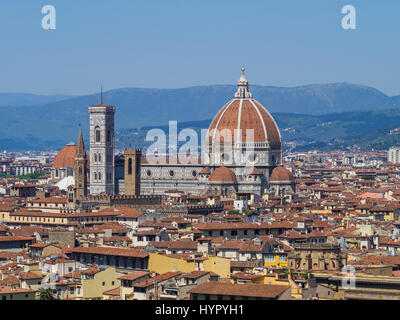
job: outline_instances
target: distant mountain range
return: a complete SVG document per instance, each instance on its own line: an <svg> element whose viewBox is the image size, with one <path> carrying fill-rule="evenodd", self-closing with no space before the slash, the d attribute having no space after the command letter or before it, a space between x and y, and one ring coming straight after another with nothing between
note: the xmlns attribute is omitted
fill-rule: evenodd
<svg viewBox="0 0 400 320"><path fill-rule="evenodd" d="M304 151L316 149L321 150L332 150L353 148L358 147L363 150L385 150L394 145L400 143L400 109L387 109L389 110L358 112L335 113L323 115L310 115L287 113L272 113L280 130L286 150L300 151ZM118 131L116 143L117 147L121 149L129 145L133 146L144 147L148 146L153 142L146 142L145 139L147 132L154 127L146 127L139 129L127 129ZM200 129L207 128L210 124L212 119L206 120L180 123L178 127L178 131L184 128L193 128L197 133L200 140ZM159 128L168 133L168 126L159 126Z"/></svg>
<svg viewBox="0 0 400 320"><path fill-rule="evenodd" d="M25 93L0 93L0 107L23 106L31 106L40 105L57 102L59 101L68 99L74 97L69 95L40 95Z"/></svg>
<svg viewBox="0 0 400 320"><path fill-rule="evenodd" d="M347 147L341 140L358 142L357 134L362 138L378 130L383 130L379 135L400 125L400 96L389 97L375 88L346 83L321 84L293 87L250 86L250 90L255 98L274 114L286 142L296 142L297 148ZM78 127L81 123L86 138L88 135L88 106L99 103L100 95L96 94L73 97L62 95L45 96L25 94L0 94L0 149L12 150L41 149L57 149L69 142L77 139ZM105 103L117 106L116 119L117 136L119 145L127 144L129 133L136 132L135 137L140 137L143 131L138 128L167 125L169 120L176 120L180 123L191 121L197 127L200 119L211 119L225 103L231 99L237 87L233 85L212 85L210 86L199 86L180 89L154 89L124 88L107 91L103 93ZM387 140L383 138L375 146L384 146ZM203 126L210 120L201 120ZM137 143L141 141L131 141Z"/></svg>

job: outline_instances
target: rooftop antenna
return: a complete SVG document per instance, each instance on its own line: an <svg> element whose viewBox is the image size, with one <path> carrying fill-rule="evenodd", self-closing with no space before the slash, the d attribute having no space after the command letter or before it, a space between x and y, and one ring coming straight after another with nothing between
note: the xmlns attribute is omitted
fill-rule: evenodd
<svg viewBox="0 0 400 320"><path fill-rule="evenodd" d="M101 104L103 104L103 88L101 84Z"/></svg>

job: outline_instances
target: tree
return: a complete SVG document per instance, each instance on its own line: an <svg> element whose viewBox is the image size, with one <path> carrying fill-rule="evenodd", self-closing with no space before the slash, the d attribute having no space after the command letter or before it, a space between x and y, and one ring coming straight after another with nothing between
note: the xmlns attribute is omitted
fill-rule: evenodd
<svg viewBox="0 0 400 320"><path fill-rule="evenodd" d="M45 171L40 171L42 172L37 172L24 175L19 176L20 179L25 180L37 180L43 177L46 173Z"/></svg>
<svg viewBox="0 0 400 320"><path fill-rule="evenodd" d="M256 215L258 213L257 210L253 209L243 209L243 213L247 215L248 216Z"/></svg>
<svg viewBox="0 0 400 320"><path fill-rule="evenodd" d="M41 288L39 291L39 299L42 300L59 300L59 299L54 293L52 289L47 289Z"/></svg>
<svg viewBox="0 0 400 320"><path fill-rule="evenodd" d="M375 177L371 176L367 176L369 175L361 177L364 179L362 180L375 180Z"/></svg>

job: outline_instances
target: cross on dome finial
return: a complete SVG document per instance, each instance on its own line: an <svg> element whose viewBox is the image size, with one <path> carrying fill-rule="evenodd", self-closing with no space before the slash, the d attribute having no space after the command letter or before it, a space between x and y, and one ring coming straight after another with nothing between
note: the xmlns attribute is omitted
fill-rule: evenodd
<svg viewBox="0 0 400 320"><path fill-rule="evenodd" d="M243 65L241 69L242 73L238 82L238 88L234 96L236 98L243 99L248 98L246 99L251 99L252 97L252 95L249 91L248 86L248 81L244 73L245 69Z"/></svg>

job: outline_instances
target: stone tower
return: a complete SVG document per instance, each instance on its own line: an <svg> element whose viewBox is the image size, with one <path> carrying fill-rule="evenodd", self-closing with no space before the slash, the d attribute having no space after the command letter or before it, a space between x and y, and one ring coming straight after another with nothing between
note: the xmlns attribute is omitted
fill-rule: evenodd
<svg viewBox="0 0 400 320"><path fill-rule="evenodd" d="M89 107L90 119L90 194L97 194L102 193L111 194L115 194L114 161L114 122L115 108L116 107L104 104L101 98L101 103L97 105Z"/></svg>
<svg viewBox="0 0 400 320"><path fill-rule="evenodd" d="M74 162L74 169L75 191L75 199L81 201L86 197L87 193L87 157L86 153L83 139L82 134L82 129L80 129L76 151Z"/></svg>
<svg viewBox="0 0 400 320"><path fill-rule="evenodd" d="M140 195L140 183L141 161L141 150L139 149L132 150L128 149L124 149L124 195Z"/></svg>

